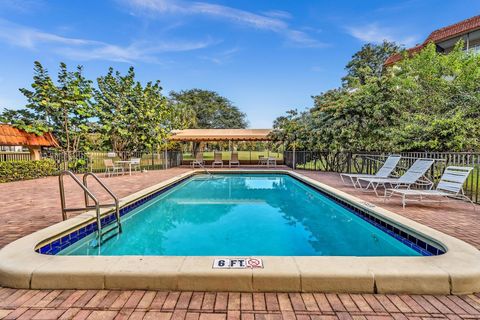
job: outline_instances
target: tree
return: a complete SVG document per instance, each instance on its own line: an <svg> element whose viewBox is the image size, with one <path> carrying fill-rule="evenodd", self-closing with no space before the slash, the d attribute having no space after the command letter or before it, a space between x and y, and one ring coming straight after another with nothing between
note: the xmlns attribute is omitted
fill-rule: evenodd
<svg viewBox="0 0 480 320"><path fill-rule="evenodd" d="M366 44L357 52L353 56L346 66L347 74L342 80L345 87L354 88L363 85L365 85L368 79L372 77L378 78L381 77L383 71L384 63L389 56L399 52L401 48L393 42L384 41L382 44Z"/></svg>
<svg viewBox="0 0 480 320"><path fill-rule="evenodd" d="M397 139L396 143L404 150L453 151L469 151L478 150L480 146L479 136L480 130L478 123L480 119L480 56L463 50L464 44L461 40L449 54L438 53L433 42L415 56L403 60L391 69L391 75L394 82L397 103L404 106L401 115L401 125L394 129Z"/></svg>
<svg viewBox="0 0 480 320"><path fill-rule="evenodd" d="M360 54L354 55L354 62L348 63L349 74L346 78L351 84L314 96L314 107L299 115L288 113L287 116L278 118L274 124L277 130L287 132L300 128L299 132L308 132L297 136L301 141L297 143L305 148L335 151L477 151L480 147L480 127L478 123L480 119L480 56L463 50L463 45L461 41L450 54L438 53L433 43L411 57L405 55L403 60L387 70L372 72L372 67L358 67L358 56L365 57L365 52L371 51L372 46L363 47Z"/></svg>
<svg viewBox="0 0 480 320"><path fill-rule="evenodd" d="M311 142L308 137L312 135L309 130L311 127L307 117L310 115L306 112L300 113L295 109L287 111L287 115L278 117L274 122L273 127L274 130L270 133L272 139L278 143L284 143L286 150L303 149L311 147Z"/></svg>
<svg viewBox="0 0 480 320"><path fill-rule="evenodd" d="M144 86L135 79L134 67L130 67L125 76L111 67L106 75L97 79L98 87L95 91L95 105L100 126L102 131L107 137L114 151L118 152L125 151L138 151L149 150L159 145L166 136L175 126L175 113L172 106L162 94L162 88L159 81L149 82Z"/></svg>
<svg viewBox="0 0 480 320"><path fill-rule="evenodd" d="M61 150L71 153L87 148L85 136L89 133L89 124L93 114L91 103L92 93L91 82L84 77L82 67L78 66L75 71L68 71L66 64L62 62L58 74L57 84L53 82L47 71L37 60L34 64L34 76L31 90L24 88L20 89L27 99L26 109L16 110L6 110L2 115L2 121L10 123L14 126L33 133L42 134L50 130L59 141Z"/></svg>
<svg viewBox="0 0 480 320"><path fill-rule="evenodd" d="M170 99L173 104L189 110L191 117L186 127L191 128L247 128L246 115L239 110L231 101L215 92L206 90L196 89L179 91L178 93L174 91L170 92Z"/></svg>

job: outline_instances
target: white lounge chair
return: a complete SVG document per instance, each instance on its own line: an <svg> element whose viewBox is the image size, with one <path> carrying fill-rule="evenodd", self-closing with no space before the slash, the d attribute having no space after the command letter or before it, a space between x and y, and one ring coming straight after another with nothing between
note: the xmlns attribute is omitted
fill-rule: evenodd
<svg viewBox="0 0 480 320"><path fill-rule="evenodd" d="M231 157L231 159L229 161L229 167L231 168L232 165L236 165L238 166L240 165L239 161L238 154L237 152L232 152Z"/></svg>
<svg viewBox="0 0 480 320"><path fill-rule="evenodd" d="M401 157L400 155L390 155L385 161L383 165L374 175L362 174L353 174L341 173L340 175L341 179L344 184L348 185L348 183L344 180L349 179L352 185L357 189L358 179L361 178L389 178L392 173L396 167Z"/></svg>
<svg viewBox="0 0 480 320"><path fill-rule="evenodd" d="M440 180L435 190L425 190L403 189L387 189L386 192L389 198L395 195L400 195L402 198L402 206L405 208L407 201L416 201L420 202L422 201L426 202L431 200L425 199L433 197L440 198L437 202L441 202L445 198L450 198L466 200L472 204L475 207L472 200L465 195L463 190L463 186L473 168L471 167L460 167L451 166L447 167ZM407 200L407 196L415 197L416 199Z"/></svg>
<svg viewBox="0 0 480 320"><path fill-rule="evenodd" d="M212 163L212 167L213 169L216 165L220 165L223 169L222 153L220 152L215 152L214 155L214 161Z"/></svg>
<svg viewBox="0 0 480 320"><path fill-rule="evenodd" d="M426 186L432 188L433 184L425 175L430 168L434 164L434 159L425 159L417 159L414 163L401 177L397 178L358 178L358 185L365 191L372 187L374 192L378 196L377 190L380 186L384 188L386 193L387 186L391 188L404 188L408 189L414 184ZM367 182L367 185L364 187L362 186L361 182Z"/></svg>
<svg viewBox="0 0 480 320"><path fill-rule="evenodd" d="M195 160L193 160L191 164L193 169L197 164L199 167L203 167L204 166L204 162L203 153L201 152L197 152L197 154L195 156Z"/></svg>

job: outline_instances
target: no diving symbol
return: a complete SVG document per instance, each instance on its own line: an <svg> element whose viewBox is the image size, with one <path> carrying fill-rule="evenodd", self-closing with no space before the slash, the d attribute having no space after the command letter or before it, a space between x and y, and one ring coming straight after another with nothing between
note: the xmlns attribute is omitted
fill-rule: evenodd
<svg viewBox="0 0 480 320"><path fill-rule="evenodd" d="M253 268L263 268L263 265L262 260L254 258L249 258L251 259L247 259L247 263L246 263L248 267Z"/></svg>

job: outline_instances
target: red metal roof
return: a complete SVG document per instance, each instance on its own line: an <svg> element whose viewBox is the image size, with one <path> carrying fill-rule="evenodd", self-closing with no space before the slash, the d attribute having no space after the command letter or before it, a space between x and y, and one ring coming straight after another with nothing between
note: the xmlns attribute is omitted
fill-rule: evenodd
<svg viewBox="0 0 480 320"><path fill-rule="evenodd" d="M475 30L480 29L480 15L478 15L451 25L436 30L432 32L422 44L407 50L409 56L420 51L429 43L432 42L436 43L450 39L470 32ZM402 59L402 54L394 54L385 61L385 65L391 65L398 61Z"/></svg>
<svg viewBox="0 0 480 320"><path fill-rule="evenodd" d="M27 133L26 131L19 129L7 124L0 124L0 145L7 146L35 146L54 147L58 146L58 142L55 139L51 133L45 133L41 136L37 135L33 133Z"/></svg>

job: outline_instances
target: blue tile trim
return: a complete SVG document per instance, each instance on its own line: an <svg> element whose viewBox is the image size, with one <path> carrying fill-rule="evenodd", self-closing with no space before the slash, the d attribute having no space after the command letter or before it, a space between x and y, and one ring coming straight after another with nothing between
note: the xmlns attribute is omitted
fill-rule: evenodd
<svg viewBox="0 0 480 320"><path fill-rule="evenodd" d="M37 249L36 252L49 255L54 255L71 245L93 233L98 230L96 221L89 224L62 237L51 242ZM186 177L172 184L154 192L132 202L119 209L120 216L123 216L149 201L155 198L163 193L184 182L191 177ZM101 221L102 229L115 221L115 214L114 212L100 219Z"/></svg>
<svg viewBox="0 0 480 320"><path fill-rule="evenodd" d="M293 176L291 177L311 187L312 187L323 195L334 201L346 209L362 219L378 228L411 248L424 256L431 256L444 254L446 250L434 246L420 239L373 215L351 204L328 193Z"/></svg>
<svg viewBox="0 0 480 320"><path fill-rule="evenodd" d="M403 243L424 256L440 255L446 253L443 249L434 246L382 220L355 206L297 178L289 175L291 177L313 188L318 192L334 201L352 213ZM35 251L42 254L54 255L71 245L91 234L97 230L96 221L87 225L41 247ZM120 209L120 215L123 216L142 205L169 190L186 181L191 177L186 177L164 188L154 192L128 204ZM101 223L103 228L115 221L115 212L102 218ZM222 174L228 174L228 172L222 172ZM260 171L258 174L262 174ZM234 174L234 172L229 173Z"/></svg>

